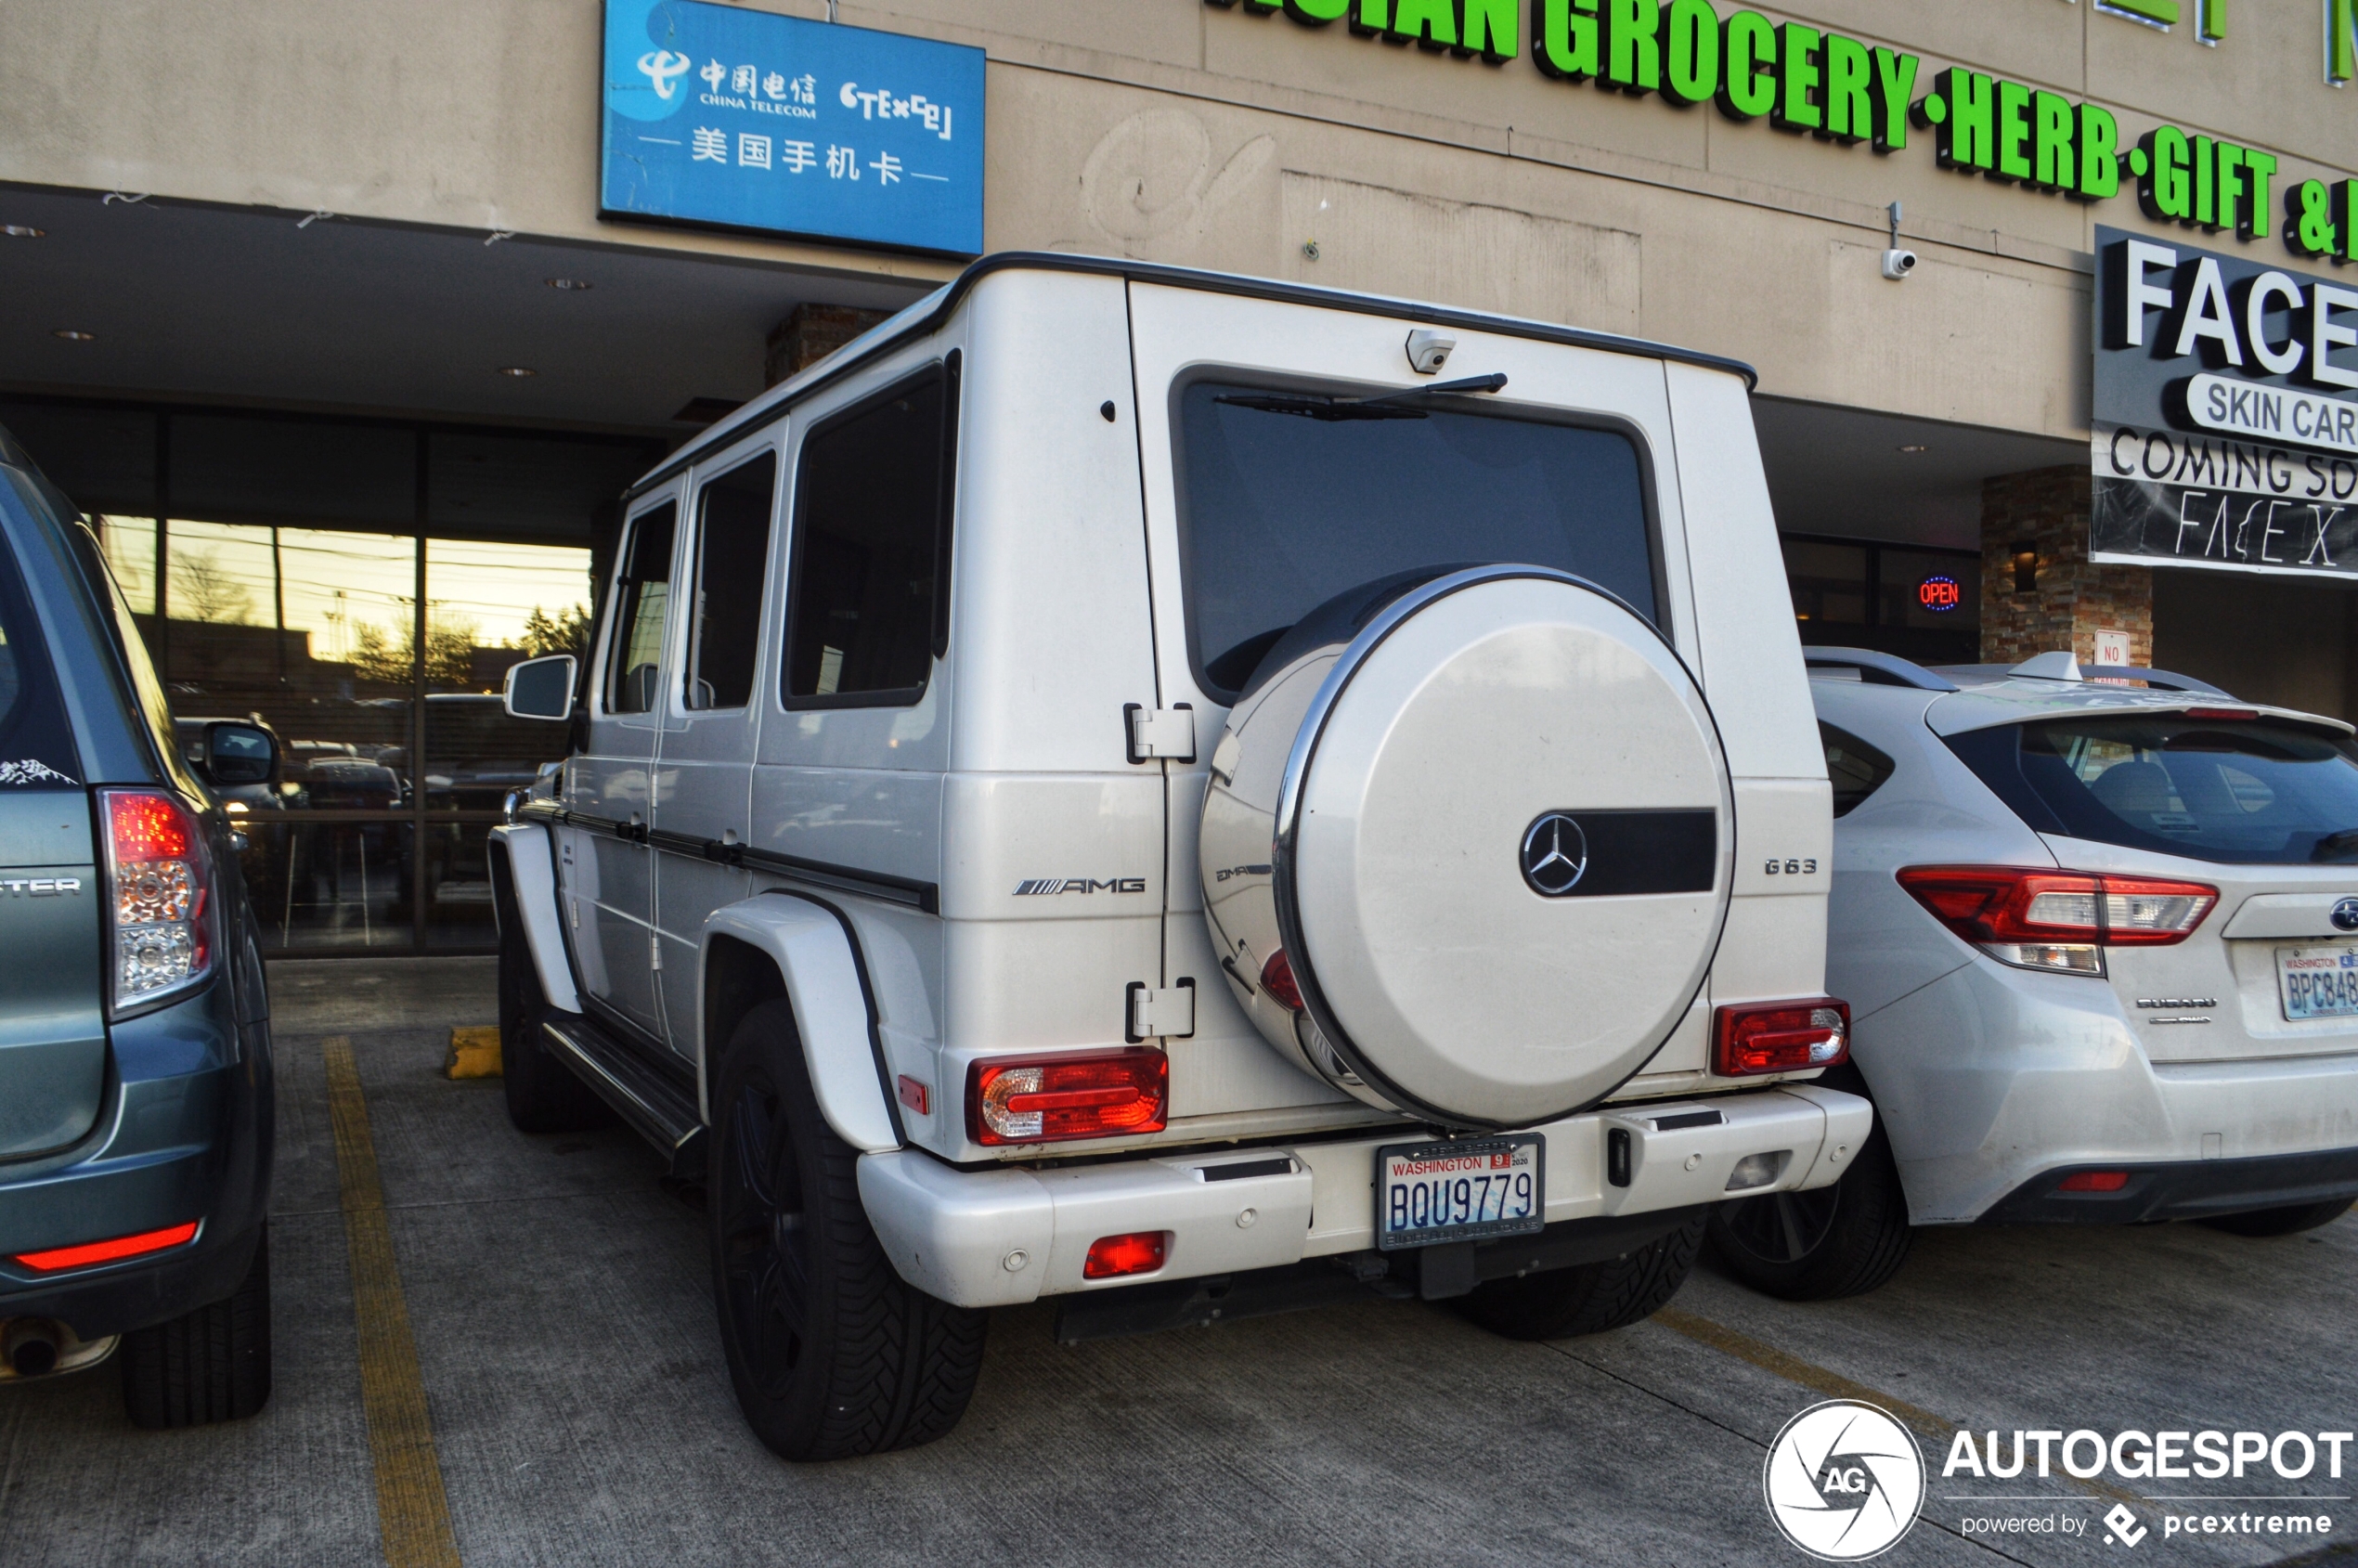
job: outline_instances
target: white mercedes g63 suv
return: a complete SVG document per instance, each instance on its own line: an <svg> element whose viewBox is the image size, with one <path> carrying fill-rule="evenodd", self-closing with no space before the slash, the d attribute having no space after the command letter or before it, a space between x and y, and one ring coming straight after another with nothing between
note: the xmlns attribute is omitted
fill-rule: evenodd
<svg viewBox="0 0 2358 1568"><path fill-rule="evenodd" d="M1867 1102L1808 1082L1847 1052L1846 1010L1822 994L1831 797L1739 364L1565 328L1228 277L1059 255L999 255L713 427L634 486L589 669L562 655L514 667L509 710L574 722L572 752L495 833L507 1094L518 1127L549 1132L618 1114L706 1190L722 1343L746 1418L781 1456L822 1459L921 1443L952 1428L973 1389L988 1308L1055 1295L1068 1341L1379 1294L1445 1300L1509 1336L1589 1333L1642 1318L1677 1289L1716 1201L1833 1182L1872 1129Z"/></svg>

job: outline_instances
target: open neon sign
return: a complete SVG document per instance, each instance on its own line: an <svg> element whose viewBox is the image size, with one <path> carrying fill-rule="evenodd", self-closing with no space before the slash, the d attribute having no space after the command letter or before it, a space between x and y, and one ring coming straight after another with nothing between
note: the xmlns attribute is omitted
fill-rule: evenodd
<svg viewBox="0 0 2358 1568"><path fill-rule="evenodd" d="M1925 610L1938 615L1957 610L1962 601L1961 588L1955 578L1943 575L1933 575L1920 581L1917 590L1920 605Z"/></svg>

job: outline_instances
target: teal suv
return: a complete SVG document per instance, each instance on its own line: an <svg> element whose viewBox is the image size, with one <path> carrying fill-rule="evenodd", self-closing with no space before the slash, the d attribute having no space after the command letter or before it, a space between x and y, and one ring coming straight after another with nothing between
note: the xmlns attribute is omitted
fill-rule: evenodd
<svg viewBox="0 0 2358 1568"><path fill-rule="evenodd" d="M265 980L236 853L240 840L215 791L272 773L277 742L266 731L237 722L209 725L190 761L176 744L164 693L89 527L0 431L0 1386L118 1362L129 1417L142 1427L177 1426L252 1415L267 1400L271 1374L266 1218L273 1164L273 1074Z"/></svg>

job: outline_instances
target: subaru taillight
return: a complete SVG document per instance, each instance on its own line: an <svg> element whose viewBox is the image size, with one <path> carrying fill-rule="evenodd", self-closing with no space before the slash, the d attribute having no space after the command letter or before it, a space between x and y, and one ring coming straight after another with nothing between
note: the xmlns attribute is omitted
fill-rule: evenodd
<svg viewBox="0 0 2358 1568"><path fill-rule="evenodd" d="M976 1144L992 1146L1106 1137L1163 1131L1167 1121L1168 1058L1160 1049L1138 1048L978 1060L969 1069L967 1099L969 1133Z"/></svg>
<svg viewBox="0 0 2358 1568"><path fill-rule="evenodd" d="M205 978L213 963L211 869L201 823L175 797L149 790L101 790L100 808L105 822L109 904L111 921L113 1007L117 1013L172 995Z"/></svg>
<svg viewBox="0 0 2358 1568"><path fill-rule="evenodd" d="M1846 1003L1832 998L1814 999L1719 1006L1716 1011L1714 1072L1722 1078L1818 1069L1839 1065L1848 1056L1849 1010Z"/></svg>
<svg viewBox="0 0 2358 1568"><path fill-rule="evenodd" d="M2003 963L2027 968L2103 976L2102 947L2170 945L2183 940L2195 930L2218 901L2218 890L2207 885L2156 878L1981 866L1909 867L1897 873L1898 883L1955 934Z"/></svg>

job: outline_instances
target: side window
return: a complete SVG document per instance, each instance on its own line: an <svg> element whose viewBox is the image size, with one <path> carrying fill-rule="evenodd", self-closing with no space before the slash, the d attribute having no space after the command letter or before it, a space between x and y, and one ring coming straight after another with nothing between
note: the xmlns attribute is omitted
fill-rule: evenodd
<svg viewBox="0 0 2358 1568"><path fill-rule="evenodd" d="M947 650L950 553L959 356L953 353L947 361L817 426L804 440L797 481L797 514L784 697L791 707L906 706L919 700L928 678L931 659Z"/></svg>
<svg viewBox="0 0 2358 1568"><path fill-rule="evenodd" d="M690 632L686 705L692 710L740 708L751 699L768 560L778 460L774 453L767 453L706 484L700 495L695 568L695 595Z"/></svg>
<svg viewBox="0 0 2358 1568"><path fill-rule="evenodd" d="M1888 780L1897 767L1892 758L1856 736L1821 721L1819 726L1833 797L1833 814L1837 819L1849 813Z"/></svg>
<svg viewBox="0 0 2358 1568"><path fill-rule="evenodd" d="M669 584L677 508L668 501L637 518L631 529L615 593L605 693L606 711L620 715L653 711L659 693L659 669Z"/></svg>

